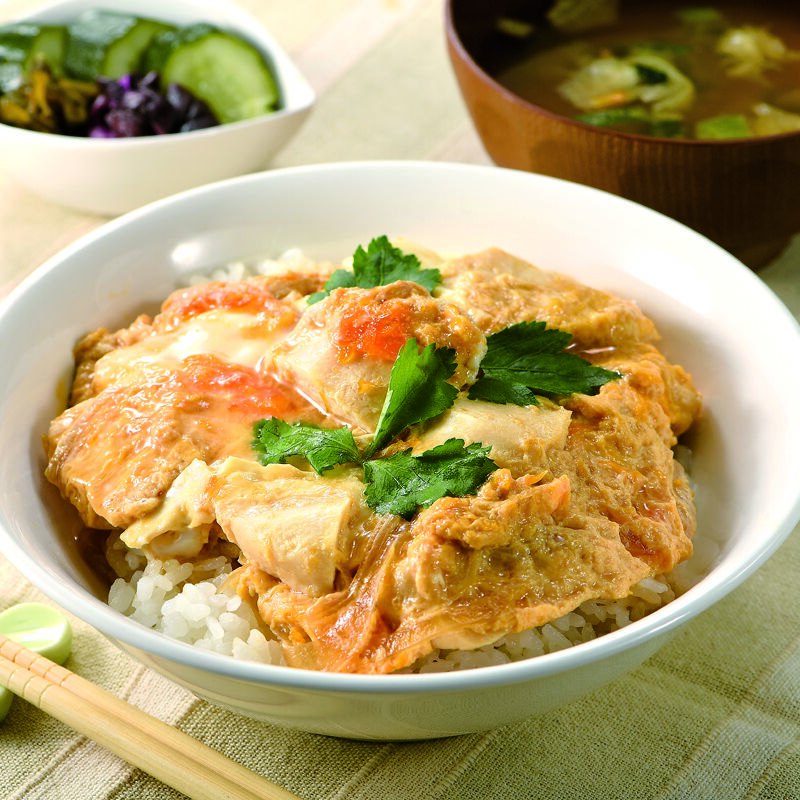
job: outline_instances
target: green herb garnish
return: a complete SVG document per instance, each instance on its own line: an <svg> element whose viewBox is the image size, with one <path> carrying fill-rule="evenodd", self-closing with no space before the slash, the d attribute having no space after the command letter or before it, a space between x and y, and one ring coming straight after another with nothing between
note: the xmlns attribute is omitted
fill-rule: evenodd
<svg viewBox="0 0 800 800"><path fill-rule="evenodd" d="M399 353L391 372L387 394L372 442L362 455L349 428L325 429L305 423L290 424L275 418L255 422L252 445L261 464L282 463L290 456L304 457L319 474L337 465L352 464L363 466L366 503L380 513L391 513L409 517L419 505L427 506L444 495L472 495L497 465L486 456L490 449L475 443L465 447L463 440L452 439L419 455L411 455L410 450L381 459L372 459L374 454L388 444L408 426L437 416L452 406L459 391L447 381L455 372L455 352L448 348L436 348L432 343L421 350L414 338L408 340Z"/></svg>
<svg viewBox="0 0 800 800"><path fill-rule="evenodd" d="M319 474L337 465L351 464L362 466L367 504L379 513L390 513L409 518L419 506L427 507L441 497L472 495L498 466L487 456L491 449L478 442L465 446L464 440L455 438L415 456L410 449L382 458L373 457L411 425L434 418L452 407L459 392L449 381L456 369L455 351L430 344L421 349L413 337L404 344L393 364L386 395L373 439L362 454L349 428L324 429L305 423L290 424L275 418L256 422L252 446L262 464L283 463L291 456L304 457ZM621 376L565 351L573 335L547 326L544 321L519 323L487 337L487 351L480 365L482 375L469 391L469 397L498 403L537 404L536 393L563 395L575 393L596 394L600 386Z"/></svg>
<svg viewBox="0 0 800 800"><path fill-rule="evenodd" d="M499 404L510 404L523 406L530 405L538 405L536 393L526 386L516 383L509 383L504 380L483 375L469 390L468 397L473 400L481 400Z"/></svg>
<svg viewBox="0 0 800 800"><path fill-rule="evenodd" d="M310 295L307 300L309 304L313 304L325 298L336 288L371 288L392 283L401 280L413 281L432 292L441 283L441 274L437 268L422 269L419 259L414 254L406 254L392 245L385 235L371 239L366 251L360 246L354 252L352 270L340 269L334 271L324 286L324 290Z"/></svg>
<svg viewBox="0 0 800 800"><path fill-rule="evenodd" d="M536 403L533 393L564 395L576 393L597 394L600 386L619 377L619 374L594 365L573 353L564 352L573 336L565 331L547 328L544 321L532 321L515 324L487 337L487 352L480 364L483 374L469 390L469 397L506 403L525 404ZM520 398L528 402L519 403Z"/></svg>
<svg viewBox="0 0 800 800"><path fill-rule="evenodd" d="M254 427L254 439L251 445L256 452L262 464L283 463L291 456L300 456L306 459L315 470L319 474L337 465L360 461L360 452L349 428L325 429L301 422L291 425L277 418L259 420Z"/></svg>
<svg viewBox="0 0 800 800"><path fill-rule="evenodd" d="M455 352L448 348L437 348L431 343L420 351L416 339L410 338L400 351L392 369L388 388L373 440L365 453L365 458L369 458L376 452L388 444L408 426L434 417L451 407L458 393L458 389L447 381L455 371Z"/></svg>
<svg viewBox="0 0 800 800"><path fill-rule="evenodd" d="M410 450L394 454L387 458L368 461L364 464L365 494L368 505L380 513L394 514L409 518L414 514L418 506L426 507L444 496L461 496L473 494L476 490L498 466L487 456L491 448L475 443L465 446L464 440L453 438L417 456L412 456Z"/></svg>

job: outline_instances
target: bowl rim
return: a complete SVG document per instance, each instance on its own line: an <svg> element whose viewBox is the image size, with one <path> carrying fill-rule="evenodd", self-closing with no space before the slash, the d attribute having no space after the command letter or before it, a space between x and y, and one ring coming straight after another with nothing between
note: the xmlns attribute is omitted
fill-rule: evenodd
<svg viewBox="0 0 800 800"><path fill-rule="evenodd" d="M179 0L177 6L188 9L194 7L199 17L207 7L218 9L231 19L228 29L234 31L258 49L270 65L281 99L280 107L269 113L238 121L192 131L149 136L109 138L96 138L38 131L21 128L0 122L0 137L16 137L33 142L44 137L51 143L73 147L138 148L151 146L153 142L176 141L209 138L220 135L222 131L241 130L264 125L267 121L284 119L306 111L317 101L315 91L284 48L257 18L244 8L227 0ZM26 13L3 22L0 26L37 20L72 6L115 10L130 7L132 13L139 14L141 6L133 0L46 0ZM169 22L169 13L152 18Z"/></svg>
<svg viewBox="0 0 800 800"><path fill-rule="evenodd" d="M800 137L800 130L767 135L722 139L704 139L672 138L624 132L589 124L555 112L525 99L505 87L480 66L466 47L458 32L453 7L459 0L445 0L445 34L450 50L451 60L454 60L454 54L484 83L510 103L534 113L585 132L634 142L640 145L649 142L657 143L662 146L704 148L716 148L733 145L751 147Z"/></svg>
<svg viewBox="0 0 800 800"><path fill-rule="evenodd" d="M437 673L374 675L322 672L242 660L203 650L170 638L125 617L75 583L54 582L51 574L24 551L0 520L0 551L31 582L51 599L109 637L157 659L174 663L187 670L201 670L248 682L309 691L368 694L420 694L443 691L463 691L524 682L598 662L641 645L688 622L736 588L776 551L800 520L800 488L790 504L772 526L771 534L749 561L739 560L734 569L714 568L691 589L650 614L627 626L571 648L501 665ZM552 177L492 166L457 163L403 160L341 162L290 167L236 177L194 188L149 204L109 221L74 242L33 270L0 304L0 321L24 294L66 261L94 242L110 237L131 224L222 189L264 184L297 176L364 173L374 170L423 172L428 182L449 175L471 174L494 180L522 181L544 185L568 185L571 191L604 196L604 202L639 208L639 212L654 215L683 230L683 236L694 237L729 260L730 269L737 271L741 281L749 282L748 289L775 304L775 312L792 325L800 348L800 323L764 282L726 251L688 227L644 206L604 191Z"/></svg>

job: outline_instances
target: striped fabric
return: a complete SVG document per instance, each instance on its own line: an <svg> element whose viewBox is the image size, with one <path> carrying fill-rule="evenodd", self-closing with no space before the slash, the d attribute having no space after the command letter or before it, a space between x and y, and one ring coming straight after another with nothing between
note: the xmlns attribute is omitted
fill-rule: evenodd
<svg viewBox="0 0 800 800"><path fill-rule="evenodd" d="M793 534L777 556L733 594L699 618L643 666L603 690L554 713L485 734L406 744L352 742L284 730L236 716L207 704L132 661L77 619L71 668L308 800L520 800L532 798L563 800L787 800L800 797L800 625L797 579L800 569L800 536ZM440 0L241 0L241 4L260 17L290 52L319 93L319 100L302 132L274 159L277 166L369 158L410 158L488 163L459 97L445 51ZM7 800L168 800L179 796L22 702L17 701L0 729L0 799ZM104 221L56 207L22 190L0 174L0 296L49 256ZM800 240L761 275L800 315ZM0 610L19 602L45 599L0 556ZM0 20L32 9L32 0L3 0Z"/></svg>

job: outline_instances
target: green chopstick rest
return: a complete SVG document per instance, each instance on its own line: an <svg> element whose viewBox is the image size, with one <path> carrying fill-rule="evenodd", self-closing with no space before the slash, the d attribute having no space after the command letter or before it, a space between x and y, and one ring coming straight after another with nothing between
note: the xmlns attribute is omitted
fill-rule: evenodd
<svg viewBox="0 0 800 800"><path fill-rule="evenodd" d="M32 602L15 605L0 613L0 633L9 639L62 665L70 654L72 642L72 629L67 619L56 609L41 603ZM5 718L11 705L12 693L0 685L0 722Z"/></svg>

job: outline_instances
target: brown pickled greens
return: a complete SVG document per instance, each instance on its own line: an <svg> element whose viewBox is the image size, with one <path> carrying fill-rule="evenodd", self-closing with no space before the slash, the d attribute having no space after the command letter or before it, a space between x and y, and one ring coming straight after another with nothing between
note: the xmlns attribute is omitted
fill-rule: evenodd
<svg viewBox="0 0 800 800"><path fill-rule="evenodd" d="M100 91L95 81L86 81L55 75L46 61L37 59L18 87L0 96L0 123L42 132L84 136L88 130L91 104Z"/></svg>

